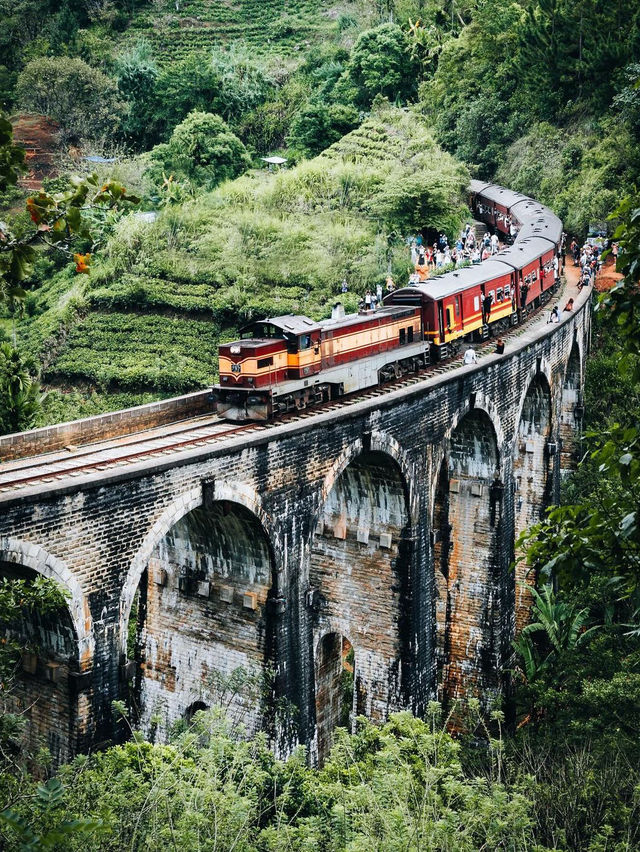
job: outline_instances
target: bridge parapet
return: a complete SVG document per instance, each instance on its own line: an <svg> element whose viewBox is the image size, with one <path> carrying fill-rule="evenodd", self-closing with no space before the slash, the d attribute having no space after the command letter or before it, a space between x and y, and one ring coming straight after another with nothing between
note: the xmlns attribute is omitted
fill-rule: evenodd
<svg viewBox="0 0 640 852"><path fill-rule="evenodd" d="M64 423L7 435L0 437L0 463L62 450L70 446L83 445L106 441L142 430L149 429L210 413L212 406L210 390L206 389L185 395Z"/></svg>

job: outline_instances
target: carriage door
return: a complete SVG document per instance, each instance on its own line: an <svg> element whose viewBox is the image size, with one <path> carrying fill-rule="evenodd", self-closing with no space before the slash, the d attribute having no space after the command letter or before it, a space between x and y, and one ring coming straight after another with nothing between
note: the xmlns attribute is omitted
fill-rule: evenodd
<svg viewBox="0 0 640 852"><path fill-rule="evenodd" d="M443 305L442 301L438 301L438 306L439 333L441 342L444 342L445 338L445 331L444 320Z"/></svg>

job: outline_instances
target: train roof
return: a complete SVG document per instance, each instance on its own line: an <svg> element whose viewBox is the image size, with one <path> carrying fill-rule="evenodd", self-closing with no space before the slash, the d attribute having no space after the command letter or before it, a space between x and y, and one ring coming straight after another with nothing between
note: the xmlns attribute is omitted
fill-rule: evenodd
<svg viewBox="0 0 640 852"><path fill-rule="evenodd" d="M473 286L477 286L504 275L510 275L513 271L511 266L492 258L479 264L453 271L417 284L413 284L395 291L391 296L390 300L397 294L418 293L430 299L437 300L454 294Z"/></svg>
<svg viewBox="0 0 640 852"><path fill-rule="evenodd" d="M494 259L499 260L513 268L520 269L525 265L539 258L543 253L547 252L553 248L548 239L540 237L532 237L530 238L520 238L511 246L494 255Z"/></svg>
<svg viewBox="0 0 640 852"><path fill-rule="evenodd" d="M545 207L543 215L527 217L520 228L518 238L544 238L558 245L561 240L563 232L563 223L558 217Z"/></svg>
<svg viewBox="0 0 640 852"><path fill-rule="evenodd" d="M295 336L321 330L329 330L342 327L369 322L373 323L379 320L411 311L411 309L400 305L386 305L374 311L343 315L339 317L325 319L318 321L314 321L303 315L286 315L275 317L268 317L260 320L256 320L240 329L240 332L253 330L258 325L269 324L281 330L284 335L291 335ZM258 342L266 338L244 339L243 344L247 345L254 340Z"/></svg>
<svg viewBox="0 0 640 852"><path fill-rule="evenodd" d="M479 194L485 189L495 185L489 182L473 179L470 182L469 191L474 194Z"/></svg>
<svg viewBox="0 0 640 852"><path fill-rule="evenodd" d="M516 204L522 201L532 200L523 194L506 188L495 185L489 185L479 192L482 198L504 206L509 209Z"/></svg>
<svg viewBox="0 0 640 852"><path fill-rule="evenodd" d="M268 317L261 320L256 320L245 327L248 329L252 328L261 323L268 323L288 334L298 335L311 332L320 328L320 324L302 315L294 315L291 314L274 317Z"/></svg>

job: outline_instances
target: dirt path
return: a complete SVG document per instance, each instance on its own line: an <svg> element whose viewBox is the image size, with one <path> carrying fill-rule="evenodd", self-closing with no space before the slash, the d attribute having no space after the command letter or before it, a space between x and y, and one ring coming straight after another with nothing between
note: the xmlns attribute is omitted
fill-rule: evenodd
<svg viewBox="0 0 640 852"><path fill-rule="evenodd" d="M599 274L596 276L595 288L597 292L604 292L610 289L623 277L622 274L615 271L615 265L612 257L608 258ZM580 276L580 268L573 265L573 262L568 253L565 269L565 275L568 284L572 285L577 292L577 286ZM575 295L572 291L571 295Z"/></svg>

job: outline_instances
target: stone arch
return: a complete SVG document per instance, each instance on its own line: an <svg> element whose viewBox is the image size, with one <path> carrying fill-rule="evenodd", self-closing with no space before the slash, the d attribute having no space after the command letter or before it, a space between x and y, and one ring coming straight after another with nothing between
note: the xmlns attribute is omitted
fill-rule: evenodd
<svg viewBox="0 0 640 852"><path fill-rule="evenodd" d="M566 474L575 469L576 463L577 443L576 439L580 432L583 410L583 367L582 352L579 338L577 334L573 339L569 353L563 379L560 401L559 424L558 429L560 444L560 474Z"/></svg>
<svg viewBox="0 0 640 852"><path fill-rule="evenodd" d="M401 676L408 673L408 593L412 543L409 486L400 464L387 450L392 445L386 438L373 435L365 440L368 448L344 456L339 467L334 466L330 489L323 489L324 496L310 549L309 588L306 602L311 614L311 646L317 653L319 638L330 633L347 637L354 649L357 662L355 677L359 708L371 718L383 719L392 711L403 706Z"/></svg>
<svg viewBox="0 0 640 852"><path fill-rule="evenodd" d="M556 446L550 442L553 429L553 412L551 388L548 376L545 372L536 372L528 383L521 402L513 444L514 510L514 532L516 541L520 534L542 519L546 508L550 504L553 479L553 454ZM517 633L527 623L531 604L530 590L535 578L529 575L526 564L519 558L523 555L516 552L515 587L515 619Z"/></svg>
<svg viewBox="0 0 640 852"><path fill-rule="evenodd" d="M194 509L203 504L203 486L200 484L175 498L156 519L142 541L127 573L120 598L120 651L126 654L127 626L131 606L143 573L146 569L153 550L175 524ZM256 491L242 483L231 483L216 480L210 492L209 500L214 501L227 501L240 504L257 516L266 532L271 543L273 557L276 562L276 551L272 543L279 538L277 527L264 509Z"/></svg>
<svg viewBox="0 0 640 852"><path fill-rule="evenodd" d="M445 702L462 697L468 691L482 692L495 684L497 641L493 624L497 610L496 575L501 562L500 543L504 486L500 474L501 461L499 447L504 439L502 431L496 432L497 417L484 398L480 407L475 398L454 421L433 484L432 540L436 589L436 656L440 671L439 691Z"/></svg>
<svg viewBox="0 0 640 852"><path fill-rule="evenodd" d="M0 575L32 580L39 575L55 580L71 595L64 611L49 615L35 613L24 617L21 625L15 628L24 648L14 687L5 696L6 710L24 715L27 721L24 737L25 742L33 751L44 745L49 748L55 766L73 757L87 733L90 709L86 694L79 695L80 674L90 669L93 662L94 642L90 609L80 585L63 561L48 553L40 546L9 537L0 539Z"/></svg>
<svg viewBox="0 0 640 852"><path fill-rule="evenodd" d="M82 670L90 668L92 664L95 645L92 618L87 599L78 580L62 560L49 553L41 546L10 537L0 537L0 562L17 564L56 581L71 594L68 606L78 644L79 662Z"/></svg>
<svg viewBox="0 0 640 852"><path fill-rule="evenodd" d="M276 660L274 609L271 600L275 592L276 562L269 532L272 527L257 495L248 488L223 482L213 482L179 497L152 527L134 561L131 576L139 577L134 672L129 684L131 705L137 708L142 726L148 726L154 713L161 715L160 733L173 720L179 718L194 697L206 702L228 704L230 713L254 732L262 725L263 701L262 681L267 681L267 666ZM234 675L240 670L247 671L247 677ZM244 682L237 690L238 679Z"/></svg>
<svg viewBox="0 0 640 852"><path fill-rule="evenodd" d="M404 482L407 506L412 515L412 520L416 521L413 515L414 495L412 469L405 451L394 437L385 432L378 430L373 430L364 438L359 438L347 447L343 451L333 464L325 476L320 489L320 507L313 521L317 523L322 513L324 505L336 482L348 466L364 451L377 451L391 457L401 471Z"/></svg>
<svg viewBox="0 0 640 852"><path fill-rule="evenodd" d="M451 439L459 424L471 411L480 411L484 413L491 424L495 438L496 445L498 450L506 445L505 433L502 424L496 405L490 398L482 392L474 392L466 399L464 404L454 415L452 419L451 424L445 436L445 446L450 445Z"/></svg>
<svg viewBox="0 0 640 852"><path fill-rule="evenodd" d="M190 703L184 712L184 717L187 723L190 723L197 712L203 711L207 711L210 707L206 703L201 700L197 700Z"/></svg>

